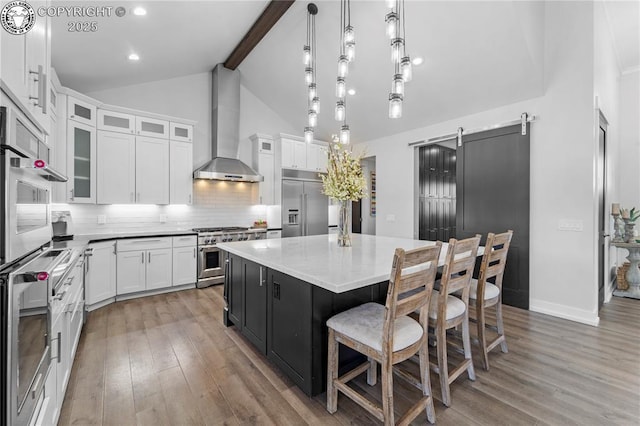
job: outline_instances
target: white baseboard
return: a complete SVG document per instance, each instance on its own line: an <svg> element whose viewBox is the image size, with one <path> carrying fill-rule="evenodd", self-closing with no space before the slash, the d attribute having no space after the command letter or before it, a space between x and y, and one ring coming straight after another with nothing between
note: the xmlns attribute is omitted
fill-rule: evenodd
<svg viewBox="0 0 640 426"><path fill-rule="evenodd" d="M540 300L531 299L529 308L531 311L545 314L573 321L593 326L598 326L599 322L599 317L596 313L564 305L549 302Z"/></svg>

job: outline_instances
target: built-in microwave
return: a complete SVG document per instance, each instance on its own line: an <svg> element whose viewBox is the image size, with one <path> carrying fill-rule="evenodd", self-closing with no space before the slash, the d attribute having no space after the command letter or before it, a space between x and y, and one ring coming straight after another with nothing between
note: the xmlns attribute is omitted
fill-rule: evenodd
<svg viewBox="0 0 640 426"><path fill-rule="evenodd" d="M9 148L17 154L23 157L42 160L49 164L50 158L50 150L44 139L42 132L35 126L15 107L8 103L8 99L4 98L3 104L9 104L0 106L0 142L4 148Z"/></svg>

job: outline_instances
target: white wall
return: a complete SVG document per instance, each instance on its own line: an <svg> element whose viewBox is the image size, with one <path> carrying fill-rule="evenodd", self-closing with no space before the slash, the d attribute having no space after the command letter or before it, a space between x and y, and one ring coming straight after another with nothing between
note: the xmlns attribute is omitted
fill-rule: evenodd
<svg viewBox="0 0 640 426"><path fill-rule="evenodd" d="M633 206L640 207L640 176L638 172L640 165L640 70L625 73L620 77L619 94L619 147L618 182L619 186L618 199L623 206Z"/></svg>
<svg viewBox="0 0 640 426"><path fill-rule="evenodd" d="M594 29L593 4L589 2L549 2L545 8L544 96L361 144L367 154L376 156L378 200L377 235L417 238L417 232L414 228L414 155L408 143L454 132L459 126L470 129L516 119L523 112L538 115L540 119L531 125L530 266L530 306L533 310L590 324L597 324L597 281L594 271L595 260L594 181L595 142L594 133L594 58L593 39ZM583 232L558 231L558 222L562 219L579 220L583 225Z"/></svg>

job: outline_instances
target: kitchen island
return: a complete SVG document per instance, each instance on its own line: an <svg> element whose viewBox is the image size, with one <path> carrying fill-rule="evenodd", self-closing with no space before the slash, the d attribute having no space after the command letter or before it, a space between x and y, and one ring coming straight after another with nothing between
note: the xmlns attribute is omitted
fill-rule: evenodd
<svg viewBox="0 0 640 426"><path fill-rule="evenodd" d="M335 314L360 304L372 301L384 303L395 249L399 247L406 250L435 244L435 242L355 234L352 238L353 247L337 247L337 235L323 235L226 243L221 243L217 246L226 252L225 283L225 299L227 303L224 314L225 326L235 325L239 331L284 372L308 395L313 396L323 392L326 386L327 329L326 320ZM341 347L340 362L345 368L358 360L356 354ZM441 254L440 264L444 263L446 244Z"/></svg>

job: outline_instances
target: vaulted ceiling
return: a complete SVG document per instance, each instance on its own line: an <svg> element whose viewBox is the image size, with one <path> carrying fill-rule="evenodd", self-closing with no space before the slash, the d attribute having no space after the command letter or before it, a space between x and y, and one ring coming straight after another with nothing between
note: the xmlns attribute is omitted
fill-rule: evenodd
<svg viewBox="0 0 640 426"><path fill-rule="evenodd" d="M431 124L436 122L541 95L543 91L542 71L544 35L544 1L501 1L406 1L406 36L408 54L424 57L424 64L414 68L414 79L406 87L403 117L398 120L387 119L388 98L393 70L384 24L385 6L383 1L353 1L351 7L352 23L356 31L356 58L350 67L347 86L356 89L356 95L348 97L348 120L354 141L368 140ZM67 19L53 19L53 63L63 83L81 92L88 92L209 71L228 56L269 2L264 1L148 1L100 2L100 6L126 6L125 17L98 18L98 32L74 33L67 31ZM284 119L302 131L306 122L306 87L303 80L302 50L306 32L306 1L296 1L275 26L239 66L243 84ZM317 138L327 140L339 130L339 123L333 120L334 88L337 68L340 2L335 0L316 1L319 11L316 20L317 35L318 85L321 104ZM621 69L640 65L640 58L632 56L638 51L638 40L632 40L639 23L628 17L638 10L638 1L610 3L607 12L618 50ZM147 16L132 16L132 8L139 5L146 7ZM134 50L142 57L138 63L128 62L127 55Z"/></svg>

